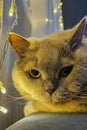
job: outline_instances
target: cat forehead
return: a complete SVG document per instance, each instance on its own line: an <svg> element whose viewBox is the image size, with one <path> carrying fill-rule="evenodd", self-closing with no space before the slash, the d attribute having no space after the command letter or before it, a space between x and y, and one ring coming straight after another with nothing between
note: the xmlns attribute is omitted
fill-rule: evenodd
<svg viewBox="0 0 87 130"><path fill-rule="evenodd" d="M42 39L43 40L44 39L45 40L52 41L54 45L58 46L62 44L63 44L71 39L73 35L73 30L71 28L70 30L66 30L64 31L58 32L51 34L50 34Z"/></svg>
<svg viewBox="0 0 87 130"><path fill-rule="evenodd" d="M48 68L51 69L49 68L53 69L61 65L62 61L64 64L64 62L63 47L56 48L58 47L53 46L49 43L47 46L45 42L44 46L39 49L36 54L36 58L38 59L38 64L41 68L48 69ZM67 63L68 57L67 60L65 60Z"/></svg>
<svg viewBox="0 0 87 130"><path fill-rule="evenodd" d="M39 39L35 38L29 38L29 42L31 42L31 44L30 48L36 48L35 56L38 60L39 63L47 64L49 61L49 63L51 62L55 64L56 61L60 59L58 58L63 58L60 56L64 56L62 55L64 51L64 49L65 47L70 38L69 33L66 32L68 31L63 31L65 32L60 32L49 35L43 38L37 38Z"/></svg>
<svg viewBox="0 0 87 130"><path fill-rule="evenodd" d="M47 47L45 48L49 47L50 48L54 46L60 48L63 44L64 46L64 42L65 43L71 39L73 32L72 30L65 30L67 31L59 32L55 33L47 35L47 36L41 38L31 37L27 39L31 44L31 48L34 47L38 46L38 48L43 47Z"/></svg>
<svg viewBox="0 0 87 130"><path fill-rule="evenodd" d="M50 60L50 61L53 60L57 60L58 56L61 52L61 49L65 46L63 45L60 43L59 43L55 40L56 41L49 39L43 39L41 40L40 41L39 48L37 52L37 56L39 60L43 60L47 59L47 61Z"/></svg>

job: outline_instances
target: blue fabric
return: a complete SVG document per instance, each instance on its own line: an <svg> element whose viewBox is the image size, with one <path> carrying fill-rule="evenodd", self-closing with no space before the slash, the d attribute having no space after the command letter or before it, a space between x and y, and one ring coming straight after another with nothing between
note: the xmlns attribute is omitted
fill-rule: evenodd
<svg viewBox="0 0 87 130"><path fill-rule="evenodd" d="M87 130L87 113L36 113L38 114L33 114L20 120L5 130Z"/></svg>

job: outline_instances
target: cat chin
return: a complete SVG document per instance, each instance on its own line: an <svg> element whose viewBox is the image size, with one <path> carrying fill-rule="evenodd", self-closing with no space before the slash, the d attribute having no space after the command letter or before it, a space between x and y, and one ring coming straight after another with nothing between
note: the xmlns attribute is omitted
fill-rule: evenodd
<svg viewBox="0 0 87 130"><path fill-rule="evenodd" d="M51 102L54 104L63 104L69 102L69 100L66 100L60 97L58 97L52 96L52 98Z"/></svg>
<svg viewBox="0 0 87 130"><path fill-rule="evenodd" d="M57 103L62 103L63 102L61 97L56 97L53 93L52 97L52 101L54 104Z"/></svg>

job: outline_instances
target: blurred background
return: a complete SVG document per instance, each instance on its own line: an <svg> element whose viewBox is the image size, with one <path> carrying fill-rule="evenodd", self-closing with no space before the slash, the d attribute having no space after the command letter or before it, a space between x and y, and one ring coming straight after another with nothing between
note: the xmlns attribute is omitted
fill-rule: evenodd
<svg viewBox="0 0 87 130"><path fill-rule="evenodd" d="M59 31L64 31L62 30L71 28L81 20L81 18L87 15L87 0L38 0L0 0L0 91L0 130L3 130L15 122L25 116L23 114L23 109L25 102L24 100L18 100L14 97L20 97L19 93L15 89L12 84L11 74L12 68L17 57L16 53L13 50L10 46L7 39L8 37L8 33L12 31L20 34L25 37L35 36L36 37L42 37L48 34ZM87 29L85 29L85 31L84 35L87 35ZM4 91L1 90L4 89Z"/></svg>

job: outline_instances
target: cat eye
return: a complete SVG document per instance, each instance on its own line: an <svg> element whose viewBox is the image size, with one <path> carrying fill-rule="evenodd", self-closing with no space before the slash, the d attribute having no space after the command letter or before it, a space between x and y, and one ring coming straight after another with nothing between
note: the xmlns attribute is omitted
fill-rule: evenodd
<svg viewBox="0 0 87 130"><path fill-rule="evenodd" d="M60 76L65 77L67 77L72 70L73 69L73 65L71 66L65 67L61 69L60 74Z"/></svg>
<svg viewBox="0 0 87 130"><path fill-rule="evenodd" d="M37 70L32 69L29 71L29 75L33 78L35 79L40 77L40 72Z"/></svg>

